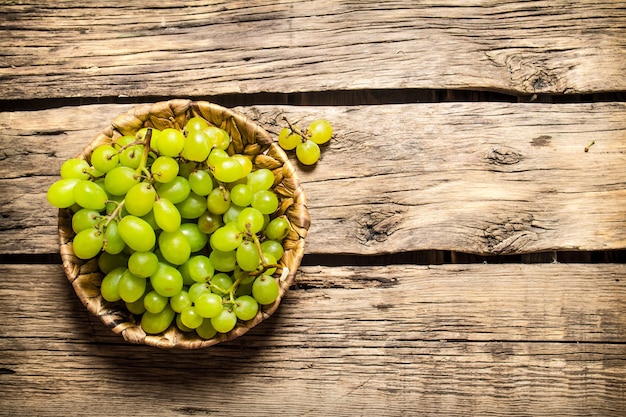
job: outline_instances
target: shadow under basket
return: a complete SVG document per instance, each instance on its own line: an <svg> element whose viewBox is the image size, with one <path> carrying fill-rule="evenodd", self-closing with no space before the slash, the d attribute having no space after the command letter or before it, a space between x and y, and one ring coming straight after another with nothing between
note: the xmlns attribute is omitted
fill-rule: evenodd
<svg viewBox="0 0 626 417"><path fill-rule="evenodd" d="M274 172L273 190L279 198L278 214L287 216L291 224L291 230L283 242L284 254L280 260L276 276L280 276L278 299L272 304L261 306L256 316L247 322L239 321L233 330L224 334L219 333L212 339L203 339L194 332L181 332L174 322L165 332L155 335L146 334L140 324L140 318L130 313L122 302L111 303L103 299L100 292L100 285L104 274L99 270L97 258L83 261L74 255L72 242L75 235L71 226L71 212L68 208L59 210L58 223L61 256L65 273L75 292L87 309L115 333L121 334L126 341L136 344L143 344L164 348L198 349L239 337L272 315L277 309L283 297L293 282L304 253L304 242L310 223L305 194L301 188L295 168L288 159L286 154L273 140L269 133L249 118L234 111L209 102L177 99L138 106L115 118L109 126L82 150L78 157L90 161L91 152L99 145L109 143L122 135L133 135L144 126L159 129L184 127L191 117L199 116L228 132L233 140L227 151L231 154L242 154L252 158L254 169L267 168Z"/></svg>

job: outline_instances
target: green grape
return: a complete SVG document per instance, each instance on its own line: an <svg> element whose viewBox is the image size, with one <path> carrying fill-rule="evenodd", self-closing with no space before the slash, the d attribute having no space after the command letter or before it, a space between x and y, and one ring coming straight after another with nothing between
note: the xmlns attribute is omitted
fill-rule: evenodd
<svg viewBox="0 0 626 417"><path fill-rule="evenodd" d="M259 304L266 305L273 303L278 298L279 292L279 287L277 281L272 277L268 275L260 275L254 282L252 286L252 295Z"/></svg>
<svg viewBox="0 0 626 417"><path fill-rule="evenodd" d="M258 249L254 243L248 240L242 242L236 250L236 255L237 263L242 270L247 271L253 271L258 268L261 261Z"/></svg>
<svg viewBox="0 0 626 417"><path fill-rule="evenodd" d="M165 297L171 297L179 293L183 288L183 279L181 273L175 268L170 265L160 262L157 271L150 277L150 281L154 290L159 294Z"/></svg>
<svg viewBox="0 0 626 417"><path fill-rule="evenodd" d="M204 233L208 235L212 234L213 232L223 225L222 219L222 215L212 213L207 209L200 217L198 220L198 226L200 230Z"/></svg>
<svg viewBox="0 0 626 417"><path fill-rule="evenodd" d="M119 281L118 286L118 291L121 299L126 302L131 303L137 300L143 296L146 290L147 283L146 279L138 277L133 275L127 268L122 275Z"/></svg>
<svg viewBox="0 0 626 417"><path fill-rule="evenodd" d="M157 291L152 290L152 291L147 292L143 298L143 303L146 311L153 313L158 313L164 310L166 306L168 306L169 302L169 298L163 296L156 292Z"/></svg>
<svg viewBox="0 0 626 417"><path fill-rule="evenodd" d="M158 145L159 139L161 135L161 131L152 127L153 128L144 127L139 130L135 136L137 140L145 144L145 138L149 128L151 131L151 136L149 146L152 151L158 153L159 151Z"/></svg>
<svg viewBox="0 0 626 417"><path fill-rule="evenodd" d="M314 121L310 123L308 127L307 132L310 136L310 140L319 145L323 144L327 142L331 139L333 132L331 124L327 120L323 119L319 119Z"/></svg>
<svg viewBox="0 0 626 417"><path fill-rule="evenodd" d="M194 329L200 326L205 319L195 310L197 309L193 306L189 306L183 310L180 314L180 318L182 323L187 327L191 329Z"/></svg>
<svg viewBox="0 0 626 417"><path fill-rule="evenodd" d="M181 331L186 333L194 331L196 329L192 329L188 327L182 322L180 313L179 315L178 313L175 318L176 327Z"/></svg>
<svg viewBox="0 0 626 417"><path fill-rule="evenodd" d="M215 231L211 236L209 240L211 247L222 252L234 251L241 243L243 239L243 236L235 223L228 223Z"/></svg>
<svg viewBox="0 0 626 417"><path fill-rule="evenodd" d="M221 333L227 333L232 330L235 326L237 322L237 317L235 313L230 309L224 308L220 314L210 319L212 325L214 329Z"/></svg>
<svg viewBox="0 0 626 417"><path fill-rule="evenodd" d="M123 135L125 136L118 137L113 143L114 148L119 149L117 150L122 150L122 148L129 146L134 143L136 142L136 140L135 136L129 135Z"/></svg>
<svg viewBox="0 0 626 417"><path fill-rule="evenodd" d="M85 160L80 158L72 158L65 161L62 165L60 169L60 175L62 179L67 179L74 178L82 180L88 180L90 177L88 173L87 173L90 167L89 163Z"/></svg>
<svg viewBox="0 0 626 417"><path fill-rule="evenodd" d="M234 294L235 297L239 297L245 295L251 295L251 290L253 282L251 281L249 282L241 282L237 288Z"/></svg>
<svg viewBox="0 0 626 417"><path fill-rule="evenodd" d="M159 248L163 257L171 264L180 265L184 264L189 259L191 252L191 246L185 234L179 230L172 232L162 231L158 238Z"/></svg>
<svg viewBox="0 0 626 417"><path fill-rule="evenodd" d="M157 191L160 197L170 200L173 204L177 204L185 200L189 195L191 191L188 180L181 176L177 176L172 180L166 183L157 183L156 185Z"/></svg>
<svg viewBox="0 0 626 417"><path fill-rule="evenodd" d="M268 275L272 275L278 269L274 266L270 266L272 265L276 265L277 264L277 260L272 254L268 253L262 253L262 258L264 262L263 268L264 267L265 268L264 273L264 274Z"/></svg>
<svg viewBox="0 0 626 417"><path fill-rule="evenodd" d="M194 302L195 308L198 314L204 318L211 318L216 316L220 314L223 309L222 297L217 294L209 292L204 292L198 296Z"/></svg>
<svg viewBox="0 0 626 417"><path fill-rule="evenodd" d="M90 259L99 254L102 249L104 242L104 234L95 228L90 228L82 231L75 236L73 242L73 251L76 256L81 259Z"/></svg>
<svg viewBox="0 0 626 417"><path fill-rule="evenodd" d="M150 171L155 181L162 183L167 183L171 181L179 175L179 165L177 161L173 158L168 156L160 156L154 160L150 168Z"/></svg>
<svg viewBox="0 0 626 417"><path fill-rule="evenodd" d="M101 145L94 150L90 158L91 163L95 169L105 174L114 168L118 166L119 162L119 156L117 151L110 145Z"/></svg>
<svg viewBox="0 0 626 417"><path fill-rule="evenodd" d="M191 190L195 193L202 196L206 196L212 191L213 187L213 179L210 173L204 170L196 170L190 174L188 179Z"/></svg>
<svg viewBox="0 0 626 417"><path fill-rule="evenodd" d="M126 194L131 187L140 182L140 178L137 174L134 169L126 166L117 166L106 173L104 181L105 189L108 193L117 196L122 196Z"/></svg>
<svg viewBox="0 0 626 417"><path fill-rule="evenodd" d="M190 174L194 172L197 168L197 163L193 161L188 161L180 160L179 163L179 173L178 175L183 177L189 179Z"/></svg>
<svg viewBox="0 0 626 417"><path fill-rule="evenodd" d="M94 182L87 180L81 180L73 187L74 198L77 204L84 208L92 209L100 211L104 209L108 198L106 191Z"/></svg>
<svg viewBox="0 0 626 417"><path fill-rule="evenodd" d="M105 275L101 282L100 289L101 294L104 300L111 302L117 301L121 299L118 288L120 280L126 269L123 265L112 270Z"/></svg>
<svg viewBox="0 0 626 417"><path fill-rule="evenodd" d="M125 249L126 245L119 232L119 226L116 220L112 220L105 228L103 250L107 253L115 255L121 253Z"/></svg>
<svg viewBox="0 0 626 417"><path fill-rule="evenodd" d="M128 259L128 255L123 252L116 254L110 254L106 252L102 252L98 258L98 266L101 271L105 274L107 274L117 267L122 267L126 268L127 263Z"/></svg>
<svg viewBox="0 0 626 417"><path fill-rule="evenodd" d="M156 242L156 236L153 228L144 220L138 217L131 215L127 215L120 220L118 224L118 229L121 237L131 250L143 252L151 250L154 246Z"/></svg>
<svg viewBox="0 0 626 417"><path fill-rule="evenodd" d="M200 230L198 224L194 223L185 223L180 225L180 230L187 238L190 244L191 250L192 253L201 251L206 245L208 241L208 236Z"/></svg>
<svg viewBox="0 0 626 417"><path fill-rule="evenodd" d="M252 172L248 177L248 181L247 184L251 189L253 193L262 190L269 190L273 186L275 178L273 173L270 169L262 168Z"/></svg>
<svg viewBox="0 0 626 417"><path fill-rule="evenodd" d="M241 207L246 207L250 205L252 201L253 195L252 189L246 184L236 184L230 191L230 196L232 203L233 203Z"/></svg>
<svg viewBox="0 0 626 417"><path fill-rule="evenodd" d="M229 158L222 160L218 161L214 166L213 174L216 179L221 182L230 183L234 182L243 177L243 168L240 162L233 158Z"/></svg>
<svg viewBox="0 0 626 417"><path fill-rule="evenodd" d="M176 314L173 309L167 305L161 312L157 313L151 313L147 311L144 313L141 319L141 326L145 333L150 334L156 334L164 332L172 323L174 319Z"/></svg>
<svg viewBox="0 0 626 417"><path fill-rule="evenodd" d="M237 218L236 223L239 230L251 233L257 233L263 229L264 223L264 218L263 213L256 208L252 207L245 207L241 212Z"/></svg>
<svg viewBox="0 0 626 417"><path fill-rule="evenodd" d="M182 152L182 156L186 159L190 161L202 162L207 159L211 150L211 144L208 136L202 131L190 131L187 136L184 145Z"/></svg>
<svg viewBox="0 0 626 417"><path fill-rule="evenodd" d="M244 208L239 206L235 204L231 204L226 212L222 215L222 219L225 224L231 223L232 222L236 222L239 215Z"/></svg>
<svg viewBox="0 0 626 417"><path fill-rule="evenodd" d="M230 156L226 151L221 149L216 148L211 151L211 152L208 158L208 164L212 167L214 167L219 163L230 158Z"/></svg>
<svg viewBox="0 0 626 417"><path fill-rule="evenodd" d="M207 282L214 276L215 270L210 260L207 256L203 255L197 255L192 257L191 257L187 263L188 267L188 271L190 276L194 282Z"/></svg>
<svg viewBox="0 0 626 417"><path fill-rule="evenodd" d="M222 129L215 126L210 126L203 131L208 136L211 147L216 149L225 150L229 147L230 143L230 137L228 133Z"/></svg>
<svg viewBox="0 0 626 417"><path fill-rule="evenodd" d="M292 132L289 128L283 128L280 132L278 138L278 142L280 147L286 150L293 150L302 140L302 136Z"/></svg>
<svg viewBox="0 0 626 417"><path fill-rule="evenodd" d="M122 150L119 156L119 162L121 166L125 166L134 169L138 168L141 162L143 150L143 145L132 145Z"/></svg>
<svg viewBox="0 0 626 417"><path fill-rule="evenodd" d="M224 252L215 249L210 253L209 258L212 264L217 271L226 272L230 272L234 270L236 265L236 253L233 249L233 251Z"/></svg>
<svg viewBox="0 0 626 417"><path fill-rule="evenodd" d="M265 234L268 239L278 241L282 241L288 234L290 230L290 224L288 220L284 216L280 216L271 220L265 229Z"/></svg>
<svg viewBox="0 0 626 417"><path fill-rule="evenodd" d="M240 154L236 154L231 157L234 160L238 161L242 167L242 173L240 177L240 178L244 178L245 177L251 172L253 168L253 164L250 158L246 156Z"/></svg>
<svg viewBox="0 0 626 417"><path fill-rule="evenodd" d="M277 209L279 204L278 199L275 193L269 190L261 190L254 193L252 204L252 207L258 210L263 214L270 214L274 213Z"/></svg>
<svg viewBox="0 0 626 417"><path fill-rule="evenodd" d="M125 197L125 207L128 213L138 217L144 216L145 215L152 211L156 196L156 190L149 182L141 182L130 188Z"/></svg>
<svg viewBox="0 0 626 417"><path fill-rule="evenodd" d="M165 198L161 198L154 202L153 209L154 219L159 228L167 232L173 232L179 229L181 224L181 214L173 203L169 200Z"/></svg>
<svg viewBox="0 0 626 417"><path fill-rule="evenodd" d="M153 210L143 216L140 217L147 222L155 231L160 230L160 228L156 222L154 214L154 207L153 205Z"/></svg>
<svg viewBox="0 0 626 417"><path fill-rule="evenodd" d="M131 254L128 260L128 268L130 272L139 277L144 278L150 277L152 275L157 271L159 264L159 260L157 256L154 252L146 251L140 252L135 252Z"/></svg>
<svg viewBox="0 0 626 417"><path fill-rule="evenodd" d="M49 203L56 208L67 208L72 206L76 203L73 190L76 184L80 182L81 180L74 178L69 178L67 179L62 179L55 182L48 188L46 197Z"/></svg>
<svg viewBox="0 0 626 417"><path fill-rule="evenodd" d="M212 190L209 194L207 198L207 206L208 210L215 214L224 214L228 209L231 203L230 197L230 193L225 187L219 187Z"/></svg>
<svg viewBox="0 0 626 417"><path fill-rule="evenodd" d="M72 229L75 233L79 233L81 231L95 226L100 221L101 217L100 213L96 210L83 208L77 211L72 217L71 221L72 225Z"/></svg>
<svg viewBox="0 0 626 417"><path fill-rule="evenodd" d="M214 275L210 282L211 288L211 292L222 296L227 295L228 291L233 284L233 279L227 274L222 272Z"/></svg>
<svg viewBox="0 0 626 417"><path fill-rule="evenodd" d="M204 320L202 324L197 328L195 330L197 334L201 337L205 339L210 339L214 337L217 333L217 332L213 327L210 320Z"/></svg>
<svg viewBox="0 0 626 417"><path fill-rule="evenodd" d="M211 293L210 284L207 282L197 282L189 286L188 293L191 300L194 303L202 294L207 293Z"/></svg>
<svg viewBox="0 0 626 417"><path fill-rule="evenodd" d="M239 280L239 286L245 286L250 285L249 291L247 293L248 295L251 291L251 285L258 275L255 270L253 274L252 271L243 271L239 265L234 269L233 276L236 280ZM246 294L240 292L239 295Z"/></svg>
<svg viewBox="0 0 626 417"><path fill-rule="evenodd" d="M176 206L180 214L183 219L196 219L200 217L206 210L207 202L206 197L197 194L191 191L186 199L180 203L176 204Z"/></svg>
<svg viewBox="0 0 626 417"><path fill-rule="evenodd" d="M313 165L319 160L320 156L320 150L319 145L311 140L307 140L299 144L296 148L296 157L302 164L307 165Z"/></svg>
<svg viewBox="0 0 626 417"><path fill-rule="evenodd" d="M125 305L129 312L133 314L139 315L144 314L146 310L144 306L144 299L143 295L142 297L135 301L131 303L125 302Z"/></svg>
<svg viewBox="0 0 626 417"><path fill-rule="evenodd" d="M244 295L237 298L233 306L233 310L239 320L246 321L253 319L257 314L259 309L259 305L257 301L252 297L248 295Z"/></svg>
<svg viewBox="0 0 626 417"><path fill-rule="evenodd" d="M266 240L261 243L261 248L263 253L270 254L276 259L281 259L282 255L283 255L284 251L283 247L280 242L272 240Z"/></svg>
<svg viewBox="0 0 626 417"><path fill-rule="evenodd" d="M189 261L188 261L183 264L178 266L177 268L179 272L180 272L183 279L183 286L187 287L195 283L195 282L191 277L189 271ZM163 262L167 262L166 260L161 257L160 260Z"/></svg>
<svg viewBox="0 0 626 417"><path fill-rule="evenodd" d="M185 126L185 130L186 132L197 131L202 131L208 128L209 126L208 122L204 119L203 118L198 116L195 116L190 118L187 122Z"/></svg>
<svg viewBox="0 0 626 417"><path fill-rule="evenodd" d="M179 155L183 149L185 142L185 138L183 134L180 130L172 128L167 128L162 130L159 136L158 141L158 150L160 155L165 156L175 157Z"/></svg>
<svg viewBox="0 0 626 417"><path fill-rule="evenodd" d="M187 291L181 290L180 292L169 298L169 302L171 307L176 313L180 313L182 311L187 307L192 305L191 297Z"/></svg>

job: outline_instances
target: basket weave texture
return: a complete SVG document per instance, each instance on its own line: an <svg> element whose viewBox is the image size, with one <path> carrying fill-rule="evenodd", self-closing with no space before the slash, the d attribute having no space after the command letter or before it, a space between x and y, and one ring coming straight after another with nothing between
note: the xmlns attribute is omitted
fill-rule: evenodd
<svg viewBox="0 0 626 417"><path fill-rule="evenodd" d="M136 107L114 119L111 125L89 143L78 156L88 161L94 149L124 135L133 135L142 127L152 127L160 130L171 127L182 128L191 117L199 116L228 132L233 140L228 150L230 154L238 153L251 157L256 169L265 168L272 170L275 178L273 189L280 201L278 212L287 216L291 224L291 231L283 242L284 254L280 261L279 297L274 303L262 307L254 318L246 322L239 322L231 332L224 334L219 333L213 339L202 339L195 332L183 333L173 324L162 334L148 335L142 329L138 318L129 312L121 302L111 303L103 299L100 293L100 286L103 275L98 268L97 259L81 260L74 255L72 241L75 235L71 226L71 212L67 209L59 209L58 228L61 255L65 273L80 300L92 314L100 318L105 325L131 343L167 348L197 349L234 339L244 334L274 313L294 279L304 253L304 242L310 223L305 194L302 189L295 168L288 159L286 154L273 140L269 133L249 118L232 110L209 102L175 99Z"/></svg>

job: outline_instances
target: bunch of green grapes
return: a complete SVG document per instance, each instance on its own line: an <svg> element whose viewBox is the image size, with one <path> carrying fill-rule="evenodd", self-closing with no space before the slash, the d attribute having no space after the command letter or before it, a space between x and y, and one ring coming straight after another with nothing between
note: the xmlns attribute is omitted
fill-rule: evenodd
<svg viewBox="0 0 626 417"><path fill-rule="evenodd" d="M239 321L248 321L255 317L261 306L274 303L279 295L279 261L283 254L283 240L291 230L289 219L279 213L279 200L273 189L275 178L273 172L264 168L255 169L249 156L227 153L231 140L228 133L199 117L192 117L183 129L167 128L162 130L143 128L134 135L124 136L94 149L89 161L75 157L64 162L60 170L61 179L49 186L47 197L50 204L58 208L68 208L72 211L73 250L78 259L98 258L98 264L104 275L100 288L102 297L109 302L123 302L131 313L141 316L141 326L147 334L162 333L173 323L182 331L195 333L206 339L231 331Z"/></svg>
<svg viewBox="0 0 626 417"><path fill-rule="evenodd" d="M333 134L333 130L331 124L326 119L318 119L310 123L306 131L301 131L298 127L288 123L290 127L284 127L280 132L278 136L278 144L286 151L295 150L297 159L304 165L313 165L320 159L321 151L319 146L327 143L331 138Z"/></svg>

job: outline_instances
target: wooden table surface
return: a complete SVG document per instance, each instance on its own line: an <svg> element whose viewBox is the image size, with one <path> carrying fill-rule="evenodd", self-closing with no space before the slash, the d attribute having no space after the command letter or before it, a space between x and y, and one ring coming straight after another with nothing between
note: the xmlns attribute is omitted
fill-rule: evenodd
<svg viewBox="0 0 626 417"><path fill-rule="evenodd" d="M626 1L597 1L301 1L143 2L8 0L0 3L0 414L10 416L111 415L164 416L231 415L235 416L476 415L626 416ZM303 124L317 118L328 118L337 132L315 169L298 168L312 218L305 253L294 284L275 315L239 339L202 350L183 351L128 344L88 313L72 290L60 264L56 211L47 204L45 194L64 160L75 155L117 116L138 104L179 97L206 100L236 108L276 135L284 115Z"/></svg>

